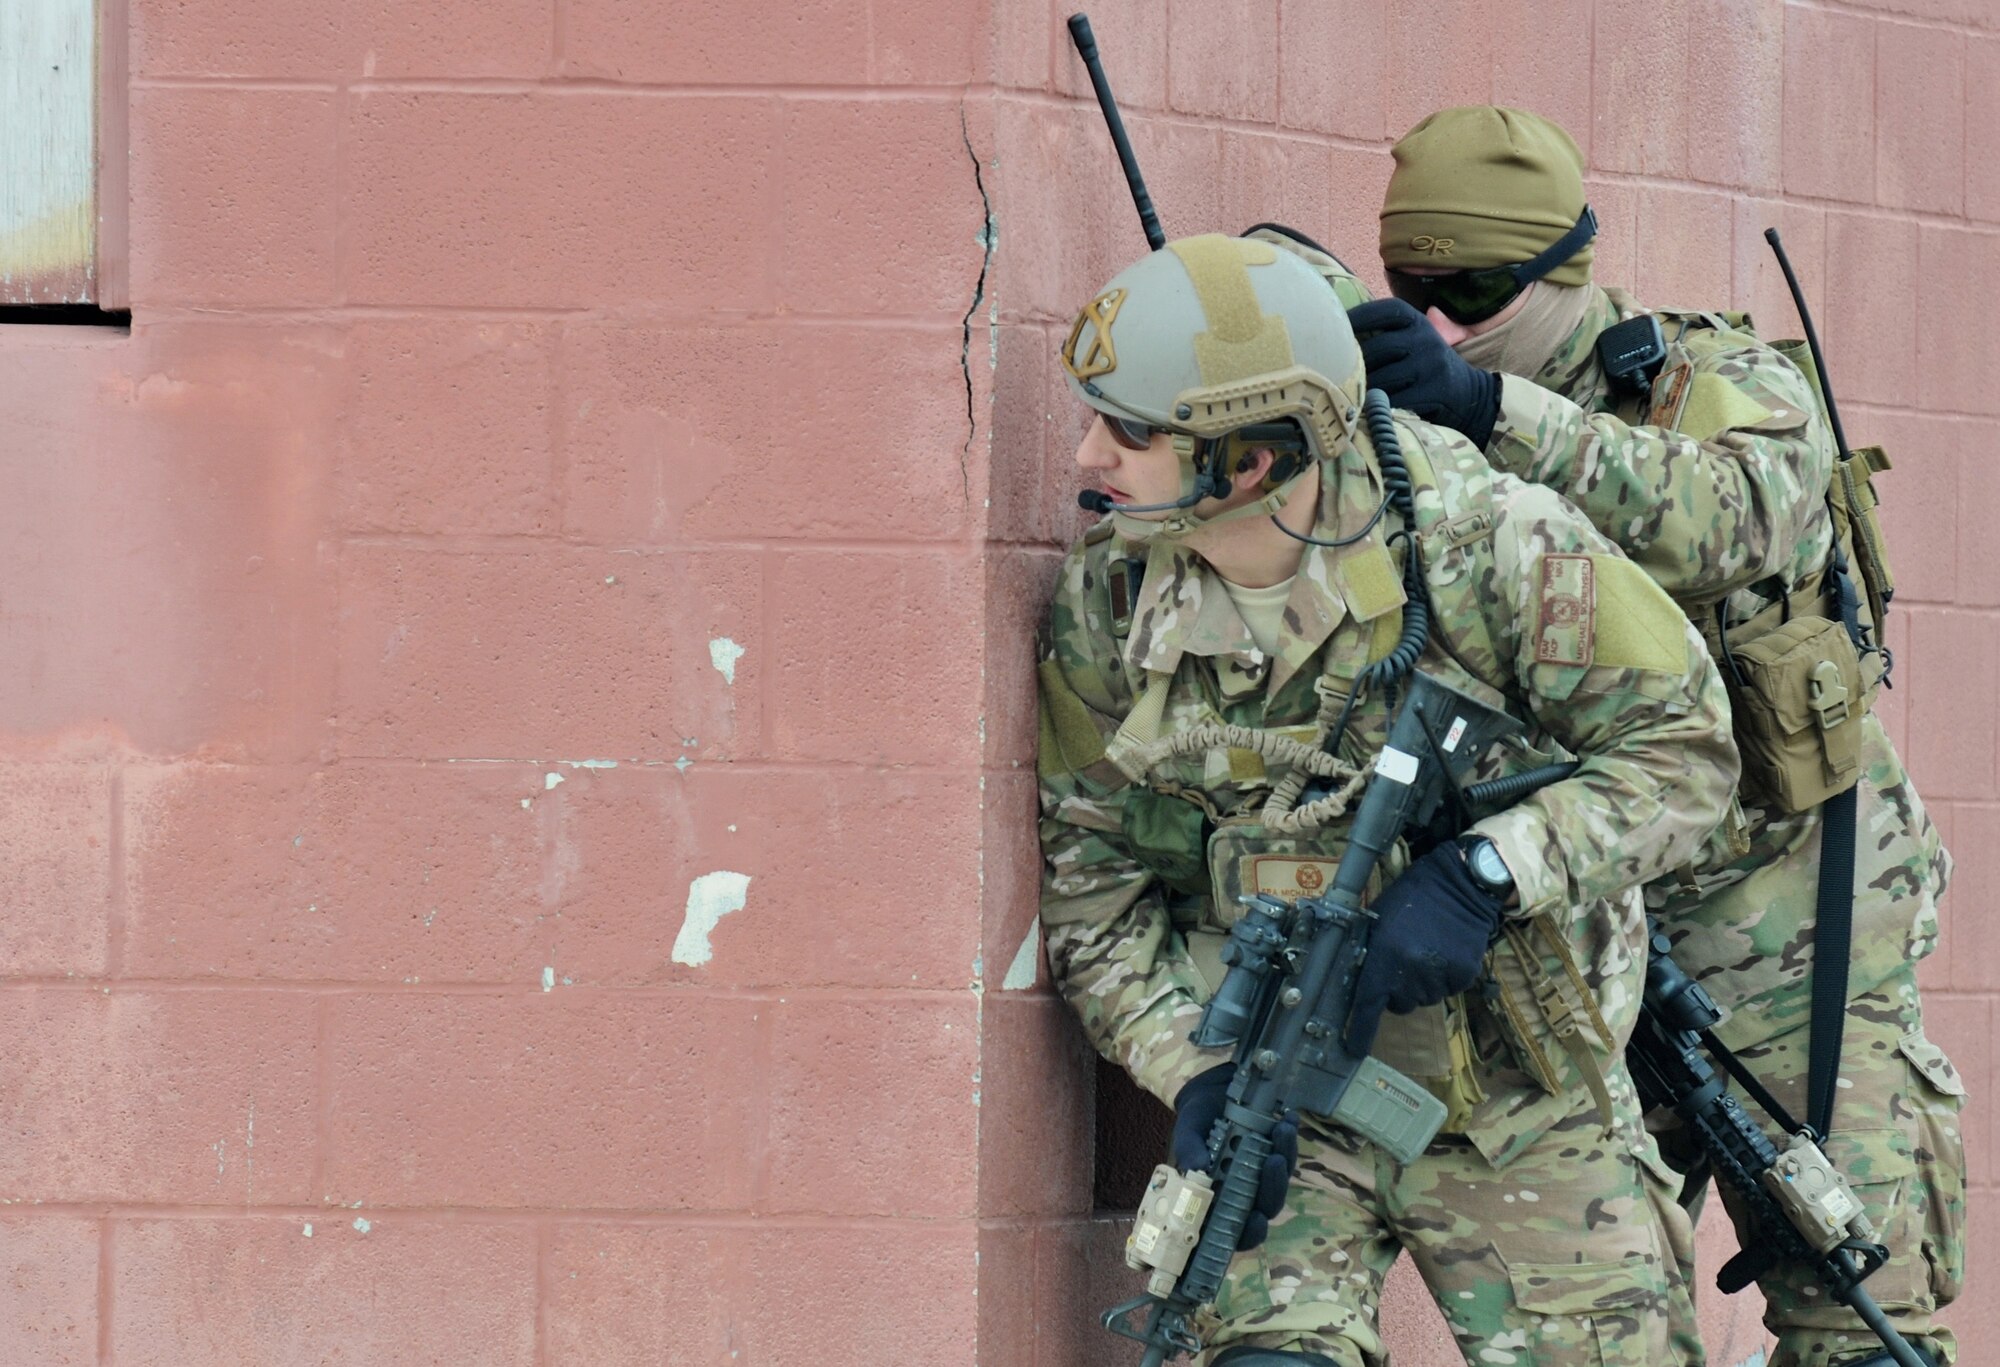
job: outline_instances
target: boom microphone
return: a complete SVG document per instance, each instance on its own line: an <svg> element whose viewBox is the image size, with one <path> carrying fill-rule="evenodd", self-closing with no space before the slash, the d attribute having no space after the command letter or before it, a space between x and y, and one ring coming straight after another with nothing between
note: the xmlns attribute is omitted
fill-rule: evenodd
<svg viewBox="0 0 2000 1367"><path fill-rule="evenodd" d="M1085 490L1078 495L1078 504L1084 510L1101 515L1111 512L1130 514L1190 509L1209 497L1220 497L1227 492L1227 485L1220 494L1213 490L1211 476L1204 474L1198 477L1195 491L1175 501L1146 504L1129 504L1116 502L1106 493L1100 490Z"/></svg>

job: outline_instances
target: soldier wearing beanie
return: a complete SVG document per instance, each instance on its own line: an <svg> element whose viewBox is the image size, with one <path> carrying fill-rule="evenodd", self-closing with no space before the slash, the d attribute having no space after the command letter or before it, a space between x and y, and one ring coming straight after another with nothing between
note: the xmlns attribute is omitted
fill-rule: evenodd
<svg viewBox="0 0 2000 1367"><path fill-rule="evenodd" d="M1934 949L1950 860L1879 720L1866 708L1887 663L1878 643L1885 573L1870 575L1865 526L1828 498L1837 458L1815 387L1791 360L1753 335L1743 315L1647 309L1625 292L1593 284L1581 154L1562 128L1527 111L1479 105L1436 112L1400 140L1381 218L1381 252L1394 296L1352 310L1370 377L1399 406L1468 435L1497 469L1558 489L1663 586L1708 639L1730 687L1745 764L1739 817L1717 832L1703 863L1647 888L1647 903L1675 944L1674 956L1726 1012L1716 1033L1795 1117L1807 1115L1811 1004L1824 828L1842 802L1855 823L1847 1007L1827 1154L1847 1175L1891 1258L1865 1285L1899 1330L1938 1363L1955 1360L1955 1341L1933 1314L1958 1294L1963 1266L1964 1175L1959 1074L1924 1034L1914 963ZM1871 1332L1800 1269L1776 1266L1760 1277L1779 1367L1888 1362ZM1697 1200L1705 1176L1688 1136L1668 1132L1664 1142ZM1817 707L1808 675L1843 679L1841 707ZM1787 710L1809 718L1799 752L1775 742ZM1726 1187L1723 1196L1747 1249L1757 1237ZM1842 612L1842 577L1857 591ZM1796 668L1770 666L1789 651Z"/></svg>

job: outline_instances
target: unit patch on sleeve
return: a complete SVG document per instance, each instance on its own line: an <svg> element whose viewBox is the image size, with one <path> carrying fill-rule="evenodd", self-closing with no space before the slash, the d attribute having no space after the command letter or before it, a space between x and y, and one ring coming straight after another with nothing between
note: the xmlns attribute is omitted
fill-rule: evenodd
<svg viewBox="0 0 2000 1367"><path fill-rule="evenodd" d="M1586 667L1592 662L1594 647L1595 607L1594 565L1590 556L1581 554L1552 554L1542 557L1536 629L1535 659L1539 663Z"/></svg>

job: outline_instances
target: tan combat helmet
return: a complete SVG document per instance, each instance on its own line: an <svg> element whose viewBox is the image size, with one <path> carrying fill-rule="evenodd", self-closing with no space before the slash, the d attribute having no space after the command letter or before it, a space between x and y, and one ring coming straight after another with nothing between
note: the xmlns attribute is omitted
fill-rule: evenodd
<svg viewBox="0 0 2000 1367"><path fill-rule="evenodd" d="M1174 535L1202 522L1191 514L1193 504L1221 487L1239 452L1271 444L1268 424L1294 424L1312 458L1327 460L1346 448L1359 428L1365 380L1363 360L1340 302L1313 265L1266 242L1215 234L1172 241L1119 274L1083 307L1060 351L1071 389L1096 411L1169 431L1181 460L1184 510L1165 524L1146 524ZM1274 490L1258 503L1220 515L1229 518L1279 503L1308 465L1303 455L1274 469Z"/></svg>

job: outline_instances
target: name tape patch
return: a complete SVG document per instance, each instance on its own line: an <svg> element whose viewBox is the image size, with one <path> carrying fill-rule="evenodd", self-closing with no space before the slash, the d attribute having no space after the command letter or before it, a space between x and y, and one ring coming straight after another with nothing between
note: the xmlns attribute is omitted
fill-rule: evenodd
<svg viewBox="0 0 2000 1367"><path fill-rule="evenodd" d="M1550 554L1542 558L1535 656L1538 663L1586 667L1592 662L1594 650L1595 614L1594 564L1589 556L1580 554Z"/></svg>

